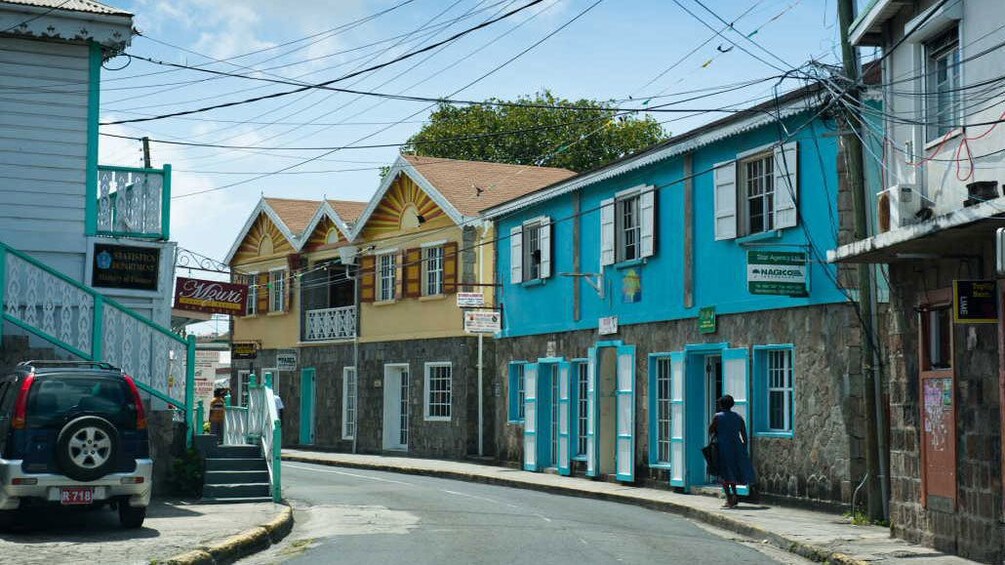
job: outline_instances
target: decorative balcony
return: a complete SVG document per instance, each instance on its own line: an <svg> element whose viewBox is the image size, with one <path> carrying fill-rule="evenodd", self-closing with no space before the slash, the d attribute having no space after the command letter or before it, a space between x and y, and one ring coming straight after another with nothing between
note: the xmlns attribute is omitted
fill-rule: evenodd
<svg viewBox="0 0 1005 565"><path fill-rule="evenodd" d="M302 341L307 342L330 341L344 339L349 339L355 337L356 319L356 306L344 306L342 307L308 310L305 314L305 323L303 329Z"/></svg>
<svg viewBox="0 0 1005 565"><path fill-rule="evenodd" d="M108 166L98 166L96 220L96 235L143 238L158 240L169 240L171 185L171 165L165 165L163 169L154 169Z"/></svg>

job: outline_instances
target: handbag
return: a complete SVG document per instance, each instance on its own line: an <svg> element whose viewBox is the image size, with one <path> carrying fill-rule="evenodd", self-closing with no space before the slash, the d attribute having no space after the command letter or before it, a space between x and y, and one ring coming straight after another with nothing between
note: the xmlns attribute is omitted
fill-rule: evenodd
<svg viewBox="0 0 1005 565"><path fill-rule="evenodd" d="M707 469L707 473L710 475L718 475L719 471L718 466L718 445L716 436L712 435L707 446L701 448L701 451L706 463Z"/></svg>

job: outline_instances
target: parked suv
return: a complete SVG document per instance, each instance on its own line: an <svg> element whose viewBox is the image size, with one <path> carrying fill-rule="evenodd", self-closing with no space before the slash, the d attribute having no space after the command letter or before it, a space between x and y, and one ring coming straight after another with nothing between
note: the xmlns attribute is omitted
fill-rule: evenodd
<svg viewBox="0 0 1005 565"><path fill-rule="evenodd" d="M117 508L122 526L135 529L142 525L150 499L153 462L150 458L145 413L138 389L131 378L107 363L47 361L27 361L19 364L13 374L0 377L0 516L10 522L14 510L34 505L76 505L99 506L106 503Z"/></svg>

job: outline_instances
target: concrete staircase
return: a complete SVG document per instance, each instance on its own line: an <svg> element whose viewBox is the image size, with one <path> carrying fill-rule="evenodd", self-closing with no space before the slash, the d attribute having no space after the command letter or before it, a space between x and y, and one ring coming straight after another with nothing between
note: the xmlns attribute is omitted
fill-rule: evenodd
<svg viewBox="0 0 1005 565"><path fill-rule="evenodd" d="M205 471L202 503L213 503L271 502L268 468L260 447L252 445L224 446L220 445L205 450Z"/></svg>

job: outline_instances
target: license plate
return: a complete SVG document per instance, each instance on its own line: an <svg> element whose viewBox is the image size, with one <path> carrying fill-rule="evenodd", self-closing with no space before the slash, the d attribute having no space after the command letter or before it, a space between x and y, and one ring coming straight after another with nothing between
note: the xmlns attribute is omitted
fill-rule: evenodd
<svg viewBox="0 0 1005 565"><path fill-rule="evenodd" d="M68 487L60 489L60 500L62 505L81 505L92 504L94 497L94 487Z"/></svg>

